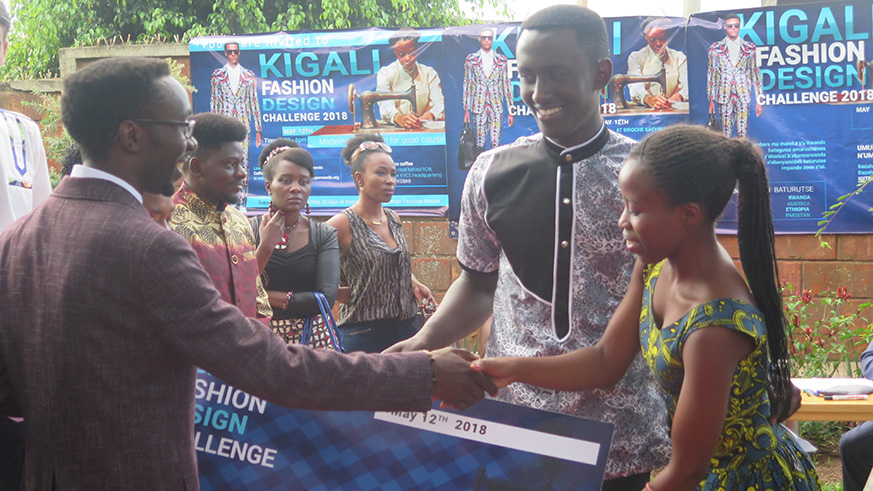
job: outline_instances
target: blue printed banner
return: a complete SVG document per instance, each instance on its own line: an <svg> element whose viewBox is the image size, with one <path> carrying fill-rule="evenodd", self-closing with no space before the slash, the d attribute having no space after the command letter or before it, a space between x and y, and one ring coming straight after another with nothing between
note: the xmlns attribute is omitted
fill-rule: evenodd
<svg viewBox="0 0 873 491"><path fill-rule="evenodd" d="M873 153L867 151L873 138L873 92L868 50L873 26L871 1L767 7L737 11L738 18L727 19L728 12L699 13L690 18L686 32L691 94L691 121L703 124L711 108L718 114L726 131L737 134L740 126L747 128L747 135L763 149L767 161L774 226L777 232L816 232L824 213L873 174ZM848 202L826 231L837 233L871 231L869 193ZM735 69L730 69L728 42L734 34L741 46ZM736 227L736 207L728 209L720 225L728 230ZM732 107L737 110L732 118L724 117ZM738 25L738 32L732 31L728 25Z"/></svg>
<svg viewBox="0 0 873 491"><path fill-rule="evenodd" d="M294 140L313 155L315 170L309 203L315 214L330 215L354 203L358 195L350 170L341 157L341 151L351 137L362 132L379 132L393 149L392 156L398 167L395 197L387 206L404 208L407 213L444 215L448 207L448 176L445 152L445 102L439 77L442 70L441 29L419 29L414 51L416 72L414 80L407 74L398 54L389 43L395 30L367 29L338 32L307 32L205 37L193 39L189 44L192 82L198 90L193 96L194 112L214 111L234 117L244 122L250 131L246 152L249 173L248 194L245 204L250 210L265 209L269 203L258 159L262 149L274 139L282 137ZM400 119L411 114L420 117L421 125L410 130L402 126Z"/></svg>
<svg viewBox="0 0 873 491"><path fill-rule="evenodd" d="M196 385L195 444L202 489L269 490L303 489L312 490L403 490L567 489L595 491L600 489L613 429L613 425L487 400L463 412L440 410L437 403L429 412L323 412L285 409L241 392L200 370Z"/></svg>
<svg viewBox="0 0 873 491"><path fill-rule="evenodd" d="M538 131L533 112L522 100L516 50L521 25L514 23L421 29L415 52L418 74L413 84L420 112L431 112L419 128L404 129L393 116L411 114L407 80L398 67L400 52L388 45L394 31L380 29L262 34L197 38L190 42L194 110L225 112L244 119L250 128L248 208L263 208L268 202L257 160L261 145L277 137L293 138L314 155L316 173L310 202L317 214L330 214L357 199L357 190L339 152L348 138L364 129L364 112L371 128L380 132L394 149L392 156L398 166L397 190L390 205L408 213L460 216L460 198L471 161L458 162L459 139L466 121L472 125L477 147L484 151ZM601 112L609 128L636 140L672 124L705 124L713 113L727 134L746 136L764 149L771 186L774 226L777 233L806 233L818 231L824 214L873 175L873 55L866 54L873 35L873 1L763 7L736 11L738 18L727 19L728 12L702 12L688 18L631 16L605 19L614 77L602 91ZM872 230L869 191L844 205L826 231L834 233L866 233ZM723 231L736 230L736 206L731 204L718 226ZM238 50L239 75L232 76L225 48L227 43Z"/></svg>

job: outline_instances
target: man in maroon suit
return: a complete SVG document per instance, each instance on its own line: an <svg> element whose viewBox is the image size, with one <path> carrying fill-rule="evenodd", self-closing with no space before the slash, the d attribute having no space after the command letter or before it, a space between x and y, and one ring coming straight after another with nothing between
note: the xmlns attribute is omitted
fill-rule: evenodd
<svg viewBox="0 0 873 491"><path fill-rule="evenodd" d="M427 410L433 396L463 408L480 399L493 385L468 369L472 355L457 349L394 355L343 354L286 344L258 320L245 318L234 306L222 301L186 240L153 222L139 200L142 192L172 194L172 172L181 153L194 150L189 97L163 61L138 58L115 58L95 62L64 80L63 124L82 149L83 161L41 206L9 227L0 240L0 415L23 416L27 422L26 485L28 490L199 489L193 437L194 383L198 366L236 387L278 404L307 409L359 410Z"/></svg>

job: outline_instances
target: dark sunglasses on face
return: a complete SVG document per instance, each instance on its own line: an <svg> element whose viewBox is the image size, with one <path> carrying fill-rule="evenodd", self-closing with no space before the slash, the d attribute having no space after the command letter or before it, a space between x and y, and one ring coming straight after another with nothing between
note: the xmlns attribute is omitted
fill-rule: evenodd
<svg viewBox="0 0 873 491"><path fill-rule="evenodd" d="M493 36L479 36L479 39L482 40L493 40Z"/></svg>
<svg viewBox="0 0 873 491"><path fill-rule="evenodd" d="M726 24L726 27L729 28L739 28L740 26L740 25L736 23L732 23L730 24Z"/></svg>
<svg viewBox="0 0 873 491"><path fill-rule="evenodd" d="M231 49L229 50L225 50L225 54L228 55L239 55L240 53L239 49Z"/></svg>

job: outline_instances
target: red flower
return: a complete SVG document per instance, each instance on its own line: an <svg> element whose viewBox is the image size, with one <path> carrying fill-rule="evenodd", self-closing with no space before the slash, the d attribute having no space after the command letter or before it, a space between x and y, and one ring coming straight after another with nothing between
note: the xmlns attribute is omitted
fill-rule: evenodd
<svg viewBox="0 0 873 491"><path fill-rule="evenodd" d="M809 289L804 289L801 293L801 299L804 304L808 304L812 302L813 292Z"/></svg>
<svg viewBox="0 0 873 491"><path fill-rule="evenodd" d="M837 288L837 292L836 295L838 299L843 300L847 300L851 298L851 294L849 294L847 290L847 286L842 286Z"/></svg>

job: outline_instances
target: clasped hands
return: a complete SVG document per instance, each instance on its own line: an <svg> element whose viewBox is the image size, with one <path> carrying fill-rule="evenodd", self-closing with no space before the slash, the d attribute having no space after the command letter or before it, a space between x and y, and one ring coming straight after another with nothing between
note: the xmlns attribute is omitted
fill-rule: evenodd
<svg viewBox="0 0 873 491"><path fill-rule="evenodd" d="M501 359L494 358L483 360L473 353L459 348L445 348L432 352L436 381L433 391L433 399L441 401L441 408L451 407L459 410L463 410L484 399L484 392L496 397L498 389L504 387L513 381L509 374L509 364Z"/></svg>

